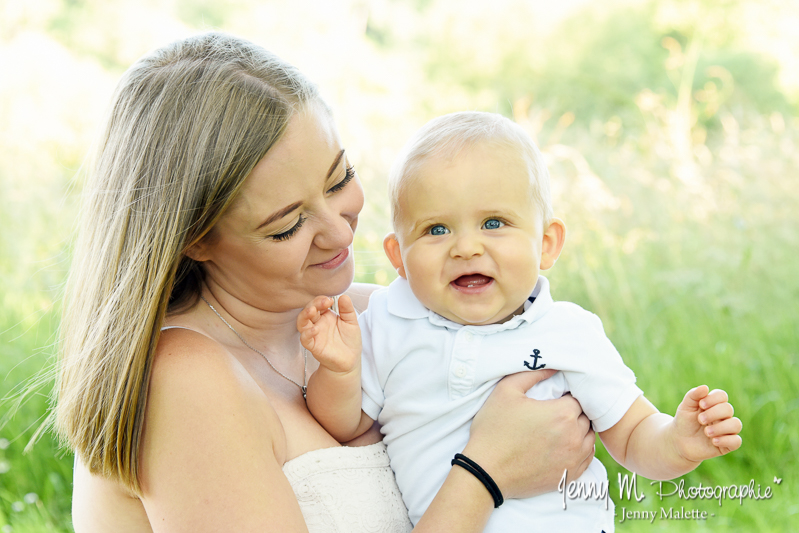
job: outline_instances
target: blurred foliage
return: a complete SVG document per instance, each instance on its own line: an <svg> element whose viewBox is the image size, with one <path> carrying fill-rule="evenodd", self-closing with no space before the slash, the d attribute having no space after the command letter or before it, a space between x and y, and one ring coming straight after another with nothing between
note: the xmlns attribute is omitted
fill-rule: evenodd
<svg viewBox="0 0 799 533"><path fill-rule="evenodd" d="M368 194L355 242L358 280L386 284L395 276L380 247L389 228L385 175L396 152L414 130L434 115L466 109L503 112L524 126L540 145L550 168L556 213L568 223L568 242L558 266L549 273L555 298L574 301L597 313L650 399L669 413L689 387L704 382L728 391L744 426L744 447L730 456L710 461L686 477L686 484L770 483L772 476L784 477L772 500L727 504L708 522L624 523L619 531L789 531L799 515L796 450L799 446L798 300L799 194L795 185L799 160L799 4L785 0L616 0L612 2L504 0L347 0L342 2L225 0L0 0L0 233L0 397L10 394L53 360L61 284L66 273L81 184L79 170L119 74L145 51L199 30L220 29L248 37L290 60L317 82L335 112L341 135ZM70 531L71 457L46 436L26 455L21 451L47 408L47 396L37 393L0 430L0 531ZM610 475L613 498L618 466L600 449ZM651 495L635 509L657 509L662 504ZM695 508L709 509L708 502L691 502ZM1 405L0 419L12 404Z"/></svg>

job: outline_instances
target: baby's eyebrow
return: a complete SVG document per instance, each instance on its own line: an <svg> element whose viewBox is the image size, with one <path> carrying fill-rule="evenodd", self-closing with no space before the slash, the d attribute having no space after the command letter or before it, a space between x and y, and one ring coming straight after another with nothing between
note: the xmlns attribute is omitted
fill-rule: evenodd
<svg viewBox="0 0 799 533"><path fill-rule="evenodd" d="M411 227L409 233L413 234L414 233L421 228L430 225L438 219L430 218L426 218L428 219L423 219L415 222Z"/></svg>

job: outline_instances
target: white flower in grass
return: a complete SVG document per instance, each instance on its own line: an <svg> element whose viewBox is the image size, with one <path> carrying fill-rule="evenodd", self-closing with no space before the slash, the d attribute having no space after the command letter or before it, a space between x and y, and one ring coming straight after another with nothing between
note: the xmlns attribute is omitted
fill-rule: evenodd
<svg viewBox="0 0 799 533"><path fill-rule="evenodd" d="M26 494L23 499L26 503L32 505L38 502L39 498L37 494L32 492Z"/></svg>
<svg viewBox="0 0 799 533"><path fill-rule="evenodd" d="M0 460L0 474L3 474L7 472L11 469L11 465L10 462L4 460Z"/></svg>
<svg viewBox="0 0 799 533"><path fill-rule="evenodd" d="M10 442L8 439L4 438L0 438L0 450L2 450L6 449L10 446Z"/></svg>
<svg viewBox="0 0 799 533"><path fill-rule="evenodd" d="M12 533L13 529L12 526L8 525L6 525L1 528L0 529L0 533Z"/></svg>
<svg viewBox="0 0 799 533"><path fill-rule="evenodd" d="M16 501L11 504L11 507L12 511L16 512L20 512L24 510L25 505L24 503L20 501Z"/></svg>

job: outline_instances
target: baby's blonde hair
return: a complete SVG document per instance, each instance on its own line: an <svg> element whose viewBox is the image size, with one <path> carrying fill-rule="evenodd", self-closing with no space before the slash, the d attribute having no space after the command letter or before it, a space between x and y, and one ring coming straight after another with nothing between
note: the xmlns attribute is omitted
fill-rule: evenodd
<svg viewBox="0 0 799 533"><path fill-rule="evenodd" d="M389 174L388 187L392 221L395 231L399 228L399 199L407 187L412 184L425 162L433 158L453 159L463 150L483 142L491 142L518 152L528 167L533 200L541 212L545 228L553 216L548 172L542 156L529 134L519 125L499 114L482 112L458 112L441 116L431 120L413 135L398 156Z"/></svg>
<svg viewBox="0 0 799 533"><path fill-rule="evenodd" d="M282 136L291 117L318 100L316 88L298 70L254 44L225 34L211 33L176 42L143 57L125 73L118 86L89 173L61 324L55 424L60 437L77 453L92 473L114 479L140 495L139 454L153 354L167 313L196 303L203 278L202 268L185 254L187 250L205 236L229 207L253 168Z"/></svg>

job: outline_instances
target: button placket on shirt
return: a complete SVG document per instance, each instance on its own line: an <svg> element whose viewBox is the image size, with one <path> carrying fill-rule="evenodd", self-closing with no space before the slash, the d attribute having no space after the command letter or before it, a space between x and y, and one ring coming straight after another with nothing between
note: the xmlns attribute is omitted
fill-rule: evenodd
<svg viewBox="0 0 799 533"><path fill-rule="evenodd" d="M470 331L470 327L466 326L456 330L449 375L449 385L450 395L452 399L464 396L471 392L474 382L474 374L482 337Z"/></svg>

